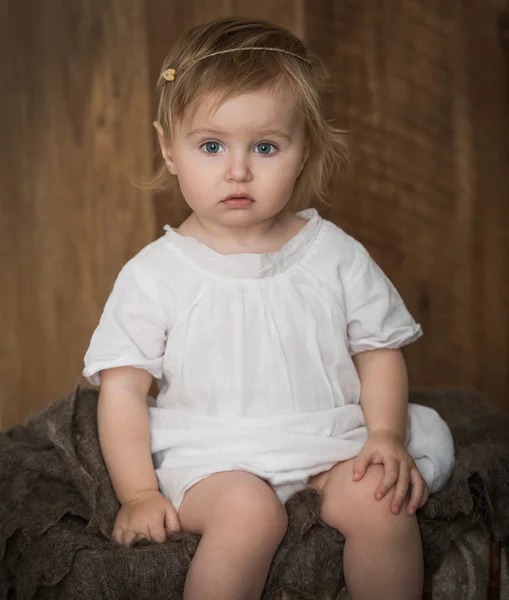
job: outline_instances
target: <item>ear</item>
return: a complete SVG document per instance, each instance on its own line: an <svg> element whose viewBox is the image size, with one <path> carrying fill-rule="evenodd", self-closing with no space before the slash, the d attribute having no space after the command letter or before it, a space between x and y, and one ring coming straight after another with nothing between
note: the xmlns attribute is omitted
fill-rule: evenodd
<svg viewBox="0 0 509 600"><path fill-rule="evenodd" d="M177 171L176 166L171 150L171 148L165 135L164 134L161 124L156 121L152 124L157 131L159 143L162 155L169 172L173 175L177 175Z"/></svg>

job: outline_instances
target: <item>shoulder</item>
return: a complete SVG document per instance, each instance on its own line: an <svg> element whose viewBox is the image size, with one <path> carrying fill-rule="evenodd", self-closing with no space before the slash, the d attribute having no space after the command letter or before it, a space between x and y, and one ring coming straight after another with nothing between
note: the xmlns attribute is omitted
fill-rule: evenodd
<svg viewBox="0 0 509 600"><path fill-rule="evenodd" d="M342 277L346 277L353 268L356 262L370 256L362 244L351 235L328 219L322 219L322 233L320 247L320 258L331 264L339 273Z"/></svg>
<svg viewBox="0 0 509 600"><path fill-rule="evenodd" d="M155 264L168 257L168 245L165 234L148 244L135 254L127 263L135 267L138 266L145 265L149 266Z"/></svg>
<svg viewBox="0 0 509 600"><path fill-rule="evenodd" d="M166 235L163 235L145 246L126 262L120 273L128 273L137 278L141 278L152 277L158 279L162 273L175 273L178 269L180 263L178 254L174 251Z"/></svg>
<svg viewBox="0 0 509 600"><path fill-rule="evenodd" d="M179 253L175 251L167 236L163 236L148 244L127 261L121 269L114 284L117 294L127 297L136 298L148 298L153 306L158 306L161 313L166 313L169 306L174 306L177 298L190 286L185 286L186 275L189 271L181 258Z"/></svg>

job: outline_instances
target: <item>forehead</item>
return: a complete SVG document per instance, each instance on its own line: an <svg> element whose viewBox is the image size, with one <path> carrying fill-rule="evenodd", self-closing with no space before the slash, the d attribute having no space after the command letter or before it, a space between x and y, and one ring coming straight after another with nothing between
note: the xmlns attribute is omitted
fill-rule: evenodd
<svg viewBox="0 0 509 600"><path fill-rule="evenodd" d="M219 102L221 98L219 93L209 95L200 100L181 125L188 131L208 128L233 133L246 130L253 131L267 130L276 126L280 129L286 129L289 133L299 127L302 120L294 100L282 90L274 89L261 89L229 97L223 102Z"/></svg>

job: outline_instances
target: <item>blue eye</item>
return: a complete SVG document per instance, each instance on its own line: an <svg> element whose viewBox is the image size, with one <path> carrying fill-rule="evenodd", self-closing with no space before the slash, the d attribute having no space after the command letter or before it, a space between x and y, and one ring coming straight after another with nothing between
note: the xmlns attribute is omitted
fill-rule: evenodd
<svg viewBox="0 0 509 600"><path fill-rule="evenodd" d="M274 145L270 143L261 143L256 146L256 148L260 148L260 149L257 153L263 154L264 155L268 155L272 154L271 149L272 148L276 149Z"/></svg>
<svg viewBox="0 0 509 600"><path fill-rule="evenodd" d="M202 148L206 148L205 152L208 153L212 154L216 154L218 153L221 146L221 144L217 142L211 141L202 145Z"/></svg>

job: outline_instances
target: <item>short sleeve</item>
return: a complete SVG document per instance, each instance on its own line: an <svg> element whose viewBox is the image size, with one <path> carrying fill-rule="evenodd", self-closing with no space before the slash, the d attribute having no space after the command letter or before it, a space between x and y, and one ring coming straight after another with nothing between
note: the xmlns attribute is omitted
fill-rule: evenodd
<svg viewBox="0 0 509 600"><path fill-rule="evenodd" d="M94 333L84 359L85 365L82 375L95 385L100 385L100 371L113 367L130 366L146 370L159 380L162 376L164 353L167 334L163 312L154 297L154 286L148 277L136 271L131 263L127 263L119 274L112 291L105 305L99 324Z"/></svg>
<svg viewBox="0 0 509 600"><path fill-rule="evenodd" d="M355 249L355 256L351 271L344 285L345 293L347 328L349 350L352 355L368 350L373 350L379 348L398 348L417 340L422 334L422 329L414 320L408 311L401 297L392 283L378 266L363 246L357 242Z"/></svg>

